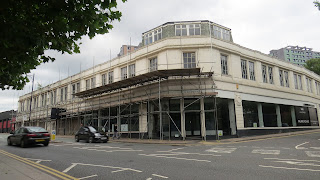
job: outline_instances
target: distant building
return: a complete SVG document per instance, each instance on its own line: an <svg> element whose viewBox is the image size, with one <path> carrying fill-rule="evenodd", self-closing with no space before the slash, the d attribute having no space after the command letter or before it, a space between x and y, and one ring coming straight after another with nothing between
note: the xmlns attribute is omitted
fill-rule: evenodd
<svg viewBox="0 0 320 180"><path fill-rule="evenodd" d="M132 52L136 50L137 48L138 50L138 46L126 45L122 45L122 48L121 46L120 51L118 55L119 56L127 55L129 52Z"/></svg>
<svg viewBox="0 0 320 180"><path fill-rule="evenodd" d="M289 62L300 65L304 65L307 60L314 58L320 58L320 52L318 52L312 51L312 48L303 47L295 46L289 46L276 50L272 50L270 51L270 55L277 58L282 59Z"/></svg>
<svg viewBox="0 0 320 180"><path fill-rule="evenodd" d="M1 112L0 113L0 133L8 133L12 130L14 130L16 117L16 111L12 110L9 111Z"/></svg>

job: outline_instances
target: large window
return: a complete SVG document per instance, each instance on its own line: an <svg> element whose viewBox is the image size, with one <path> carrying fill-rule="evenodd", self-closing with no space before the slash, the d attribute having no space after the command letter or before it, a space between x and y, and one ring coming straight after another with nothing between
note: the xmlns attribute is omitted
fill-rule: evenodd
<svg viewBox="0 0 320 180"><path fill-rule="evenodd" d="M222 72L221 73L225 75L228 75L228 71L227 56L225 55L221 55L221 70Z"/></svg>
<svg viewBox="0 0 320 180"><path fill-rule="evenodd" d="M154 41L156 41L162 39L162 29L161 28L154 31Z"/></svg>
<svg viewBox="0 0 320 180"><path fill-rule="evenodd" d="M184 68L195 68L196 66L195 53L193 52L191 53L183 53Z"/></svg>
<svg viewBox="0 0 320 180"><path fill-rule="evenodd" d="M241 60L241 64L242 76L243 79L248 79L247 66L247 61L245 60Z"/></svg>
<svg viewBox="0 0 320 180"><path fill-rule="evenodd" d="M113 81L114 77L113 79L114 75L113 77L113 71L109 72L108 73L108 81L109 85L111 83L113 83L114 79Z"/></svg>
<svg viewBox="0 0 320 180"><path fill-rule="evenodd" d="M289 76L287 71L284 71L284 75L285 85L287 87L289 87Z"/></svg>
<svg viewBox="0 0 320 180"><path fill-rule="evenodd" d="M258 127L259 125L258 113L257 104L256 102L244 101L242 101L243 110L244 126L247 127Z"/></svg>
<svg viewBox="0 0 320 180"><path fill-rule="evenodd" d="M289 76L288 71L282 70L280 68L279 73L279 75L280 85L285 87L289 87Z"/></svg>
<svg viewBox="0 0 320 180"><path fill-rule="evenodd" d="M68 87L65 87L64 93L65 99L66 102L68 98L67 99L68 95Z"/></svg>
<svg viewBox="0 0 320 180"><path fill-rule="evenodd" d="M96 84L96 78L94 77L92 78L91 79L91 88L95 88Z"/></svg>
<svg viewBox="0 0 320 180"><path fill-rule="evenodd" d="M161 29L157 29L153 31L146 33L143 38L144 38L144 45L146 45L151 44L151 43L156 41L162 39L162 29L160 28Z"/></svg>
<svg viewBox="0 0 320 180"><path fill-rule="evenodd" d="M61 88L60 91L60 102L63 102L64 92L64 88Z"/></svg>
<svg viewBox="0 0 320 180"><path fill-rule="evenodd" d="M131 64L130 66L129 64L129 77L134 77L135 75L135 64Z"/></svg>
<svg viewBox="0 0 320 180"><path fill-rule="evenodd" d="M158 70L157 69L157 58L156 57L149 60L149 66L150 72Z"/></svg>
<svg viewBox="0 0 320 180"><path fill-rule="evenodd" d="M316 93L318 95L320 95L320 83L316 81L315 80Z"/></svg>
<svg viewBox="0 0 320 180"><path fill-rule="evenodd" d="M76 97L75 96L74 94L76 93L76 84L72 84L72 98Z"/></svg>
<svg viewBox="0 0 320 180"><path fill-rule="evenodd" d="M57 90L54 90L54 99L53 103L56 104L57 100Z"/></svg>
<svg viewBox="0 0 320 180"><path fill-rule="evenodd" d="M302 82L301 75L295 74L294 74L294 83L295 89L297 89L302 90Z"/></svg>
<svg viewBox="0 0 320 180"><path fill-rule="evenodd" d="M264 83L268 83L267 69L266 65L262 65L262 75L263 81Z"/></svg>
<svg viewBox="0 0 320 180"><path fill-rule="evenodd" d="M283 70L279 70L279 75L280 85L283 86L284 86L284 81L283 74Z"/></svg>
<svg viewBox="0 0 320 180"><path fill-rule="evenodd" d="M254 62L249 61L249 74L250 80L255 80L255 73L254 66Z"/></svg>
<svg viewBox="0 0 320 180"><path fill-rule="evenodd" d="M201 33L201 31L200 24L188 24L186 25L176 25L175 28L176 36L185 36L200 35Z"/></svg>
<svg viewBox="0 0 320 180"><path fill-rule="evenodd" d="M87 79L86 82L86 90L89 90L90 88L90 79Z"/></svg>
<svg viewBox="0 0 320 180"><path fill-rule="evenodd" d="M145 41L145 45L151 44L153 41L152 36L152 32L145 34L144 39Z"/></svg>
<svg viewBox="0 0 320 180"><path fill-rule="evenodd" d="M211 32L213 32L213 37L220 39L227 40L225 41L230 41L231 39L231 35L230 30L225 29L215 25L211 25Z"/></svg>
<svg viewBox="0 0 320 180"><path fill-rule="evenodd" d="M311 93L314 92L312 90L312 86L311 79L307 77L306 78L307 91Z"/></svg>
<svg viewBox="0 0 320 180"><path fill-rule="evenodd" d="M102 86L106 85L107 83L107 79L106 74L102 74L101 77L102 82Z"/></svg>
<svg viewBox="0 0 320 180"><path fill-rule="evenodd" d="M127 79L127 67L123 67L122 69L121 67L121 80Z"/></svg>

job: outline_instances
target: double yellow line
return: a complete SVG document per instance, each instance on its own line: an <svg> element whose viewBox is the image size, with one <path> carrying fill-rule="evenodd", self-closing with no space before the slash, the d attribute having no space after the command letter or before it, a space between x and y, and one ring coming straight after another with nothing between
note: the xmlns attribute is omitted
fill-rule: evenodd
<svg viewBox="0 0 320 180"><path fill-rule="evenodd" d="M34 162L32 161L21 157L7 152L0 149L0 153L7 156L12 158L29 165L41 170L57 177L64 180L79 180L76 178L71 176L64 173L48 167Z"/></svg>

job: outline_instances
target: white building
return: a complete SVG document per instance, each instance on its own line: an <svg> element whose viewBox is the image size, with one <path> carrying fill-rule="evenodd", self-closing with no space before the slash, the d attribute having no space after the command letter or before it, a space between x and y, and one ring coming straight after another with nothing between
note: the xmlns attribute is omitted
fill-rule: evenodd
<svg viewBox="0 0 320 180"><path fill-rule="evenodd" d="M20 97L17 119L17 127L25 124L43 126L49 130L56 129L59 134L71 134L77 131L81 123L90 125L112 132L115 123L125 137L154 138L167 139L197 137L205 139L214 137L218 132L225 136L270 133L319 128L320 106L320 77L307 69L241 46L233 42L230 29L206 20L200 21L168 22L142 34L142 46L129 54L121 56L45 87L32 93L31 114L30 107L31 93Z"/></svg>

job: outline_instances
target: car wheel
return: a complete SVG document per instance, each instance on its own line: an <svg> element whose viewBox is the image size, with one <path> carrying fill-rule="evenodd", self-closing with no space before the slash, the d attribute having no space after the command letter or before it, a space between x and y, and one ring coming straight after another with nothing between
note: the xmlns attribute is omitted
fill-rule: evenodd
<svg viewBox="0 0 320 180"><path fill-rule="evenodd" d="M49 142L46 142L42 145L47 146L49 145Z"/></svg>
<svg viewBox="0 0 320 180"><path fill-rule="evenodd" d="M91 143L93 142L93 137L89 137L88 142Z"/></svg>
<svg viewBox="0 0 320 180"><path fill-rule="evenodd" d="M79 137L77 136L75 136L75 141L78 142L79 142Z"/></svg>
<svg viewBox="0 0 320 180"><path fill-rule="evenodd" d="M26 147L25 141L23 140L21 140L20 145L23 149L24 148Z"/></svg>
<svg viewBox="0 0 320 180"><path fill-rule="evenodd" d="M7 140L7 145L10 146L12 145L11 139L9 137Z"/></svg>

